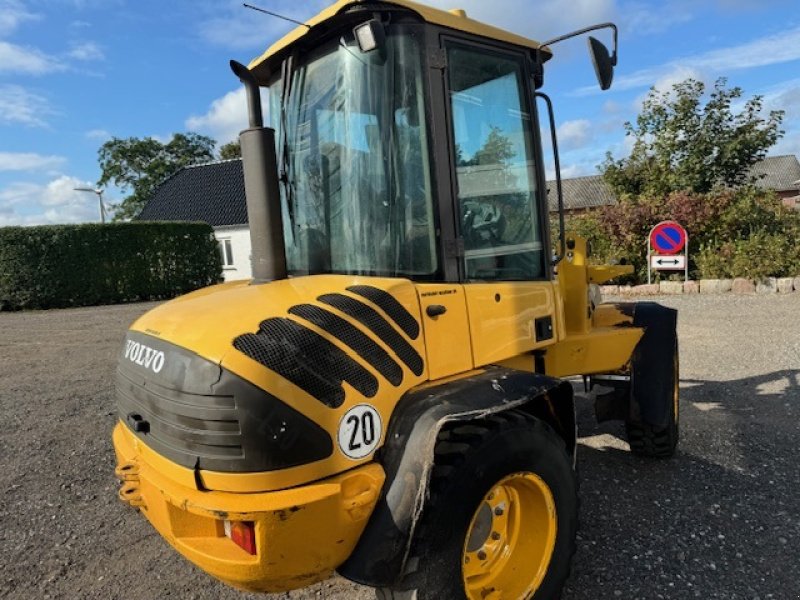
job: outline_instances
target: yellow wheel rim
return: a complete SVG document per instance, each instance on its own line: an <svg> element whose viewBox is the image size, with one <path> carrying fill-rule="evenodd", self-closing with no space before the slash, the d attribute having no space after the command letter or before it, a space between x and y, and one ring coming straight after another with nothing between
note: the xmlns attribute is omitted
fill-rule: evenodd
<svg viewBox="0 0 800 600"><path fill-rule="evenodd" d="M679 360L677 350L674 359L674 379L673 402L673 415L675 423L677 424L679 419Z"/></svg>
<svg viewBox="0 0 800 600"><path fill-rule="evenodd" d="M555 501L548 485L536 474L529 472L520 472L505 477L488 492L472 517L462 552L462 575L466 595L469 600L518 600L530 598L539 587L548 569L555 545L557 525Z"/></svg>

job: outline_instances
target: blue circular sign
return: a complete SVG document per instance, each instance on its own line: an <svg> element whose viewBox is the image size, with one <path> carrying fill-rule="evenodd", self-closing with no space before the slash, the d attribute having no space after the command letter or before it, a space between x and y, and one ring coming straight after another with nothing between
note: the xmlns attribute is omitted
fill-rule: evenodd
<svg viewBox="0 0 800 600"><path fill-rule="evenodd" d="M655 226L651 231L650 236L650 244L658 253L667 255L676 254L684 248L686 241L686 231L679 223L672 221L663 221Z"/></svg>

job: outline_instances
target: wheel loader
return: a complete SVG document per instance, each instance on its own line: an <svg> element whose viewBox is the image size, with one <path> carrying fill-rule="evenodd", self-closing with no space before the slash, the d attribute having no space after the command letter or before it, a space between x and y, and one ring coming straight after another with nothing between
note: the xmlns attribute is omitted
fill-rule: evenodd
<svg viewBox="0 0 800 600"><path fill-rule="evenodd" d="M549 123L556 163L558 159L552 104L543 90L545 66L557 41L609 26L614 32L614 53L592 36L588 45L602 89L609 87L617 57L615 27L607 23L541 43L472 20L462 10L442 11L406 0L340 0L284 37L247 66L231 61L232 70L246 88L250 125L240 137L252 250L253 279L204 288L156 307L131 325L120 353L116 381L119 420L113 432L121 499L137 509L177 551L208 574L245 591L281 592L314 584L336 572L388 599L557 599L570 571L578 520L574 378L582 376L594 391L598 418L625 421L632 452L648 457L672 456L678 440L678 356L675 311L650 303L602 304L592 287L629 272L631 267L591 265L587 241L565 232L559 179L560 230L551 237L540 123Z"/></svg>

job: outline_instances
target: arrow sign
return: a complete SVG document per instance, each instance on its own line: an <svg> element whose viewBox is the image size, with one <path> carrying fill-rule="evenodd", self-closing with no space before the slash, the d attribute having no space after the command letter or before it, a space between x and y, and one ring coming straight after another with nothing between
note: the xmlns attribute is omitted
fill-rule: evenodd
<svg viewBox="0 0 800 600"><path fill-rule="evenodd" d="M686 257L683 255L662 256L654 255L650 257L651 268L655 270L684 270L686 265Z"/></svg>
<svg viewBox="0 0 800 600"><path fill-rule="evenodd" d="M666 255L673 255L678 253L684 248L686 241L686 231L680 224L674 221L662 221L655 226L651 231L649 239L651 245L659 254Z"/></svg>

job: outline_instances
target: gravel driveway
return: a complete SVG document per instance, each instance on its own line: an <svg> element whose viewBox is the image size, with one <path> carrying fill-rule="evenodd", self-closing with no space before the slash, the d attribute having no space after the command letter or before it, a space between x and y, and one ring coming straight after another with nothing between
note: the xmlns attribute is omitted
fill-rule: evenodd
<svg viewBox="0 0 800 600"><path fill-rule="evenodd" d="M800 600L800 451L800 293L783 296L691 296L659 299L680 310L682 438L678 456L670 461L647 461L630 456L618 424L596 425L589 401L579 398L581 509L582 526L572 576L563 600L691 598ZM116 354L127 325L153 304L134 305L0 315L0 598L257 598L225 588L184 561L154 533L146 522L117 500L110 432L115 420L112 385ZM296 598L366 599L373 596L366 590L336 578L306 590L278 596Z"/></svg>

